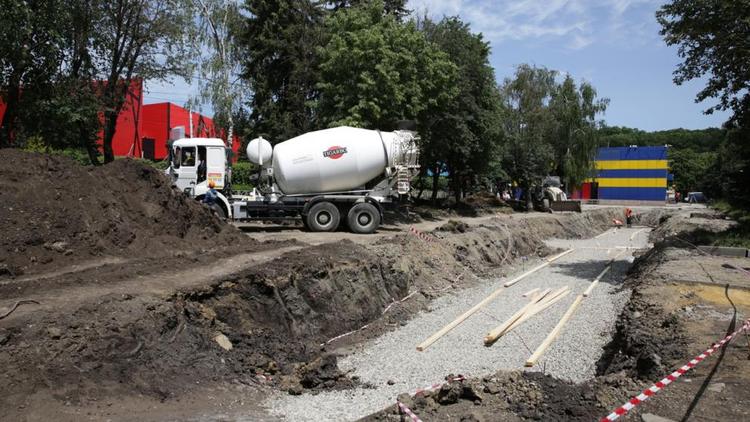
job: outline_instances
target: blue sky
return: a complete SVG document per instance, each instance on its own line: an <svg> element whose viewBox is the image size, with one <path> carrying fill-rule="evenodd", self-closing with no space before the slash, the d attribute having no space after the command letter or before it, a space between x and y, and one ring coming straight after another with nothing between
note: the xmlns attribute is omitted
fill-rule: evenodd
<svg viewBox="0 0 750 422"><path fill-rule="evenodd" d="M645 0L410 0L409 8L420 14L426 13L436 18L457 15L470 24L474 32L481 32L492 45L491 62L499 82L513 74L515 66L522 63L536 64L570 74L575 78L593 83L600 96L611 99L609 108L603 117L607 124L635 127L646 130L658 130L682 127L691 129L719 126L728 118L728 113L702 114L711 103L697 104L693 100L706 81L693 81L678 87L672 81L672 72L680 61L675 47L667 47L658 33L659 29L654 14L663 1ZM147 83L146 103L170 100L178 104L184 104L192 88L178 81L175 85ZM205 113L210 114L210 107L204 107Z"/></svg>

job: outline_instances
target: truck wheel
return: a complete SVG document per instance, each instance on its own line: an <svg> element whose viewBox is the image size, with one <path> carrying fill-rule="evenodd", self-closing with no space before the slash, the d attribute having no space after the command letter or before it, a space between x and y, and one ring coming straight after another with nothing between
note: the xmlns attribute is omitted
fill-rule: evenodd
<svg viewBox="0 0 750 422"><path fill-rule="evenodd" d="M374 232L379 226L381 221L380 214L376 207L369 203L358 203L353 206L348 213L347 222L349 227L352 232L362 234L369 234Z"/></svg>
<svg viewBox="0 0 750 422"><path fill-rule="evenodd" d="M312 231L321 232L330 232L334 231L338 228L340 221L340 214L338 208L330 202L319 202L311 207L307 216L307 225Z"/></svg>
<svg viewBox="0 0 750 422"><path fill-rule="evenodd" d="M225 220L227 219L227 214L222 206L216 203L210 205L210 208L214 214L216 214L220 219Z"/></svg>

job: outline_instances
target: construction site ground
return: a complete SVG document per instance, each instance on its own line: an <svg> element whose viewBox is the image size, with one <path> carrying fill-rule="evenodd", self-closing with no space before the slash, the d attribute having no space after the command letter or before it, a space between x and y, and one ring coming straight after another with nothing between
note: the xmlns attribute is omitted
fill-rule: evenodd
<svg viewBox="0 0 750 422"><path fill-rule="evenodd" d="M375 235L305 232L299 227L259 224L232 227L169 187L169 181L154 171L127 159L101 169L84 169L65 159L1 150L0 163L0 227L6 235L0 245L0 421L91 420L401 420L407 418L395 405L397 397L423 420L596 420L740 326L750 313L750 279L747 259L706 256L692 246L694 231L724 231L733 224L710 210L690 207L636 207L636 228L613 229L613 218L622 218L622 207L586 207L583 213L512 213L505 207L483 207L470 216L426 209L392 217ZM748 338L743 335L624 418L647 421L651 414L674 420L742 420L750 381ZM527 289L570 286L570 295L487 347L481 337L525 304ZM523 363L555 325L570 304L613 258L613 268L592 291L535 368L523 369ZM505 290L492 302L422 352L415 346L496 289ZM507 289L501 284L569 247L576 250ZM461 374L467 379L414 395L417 389ZM27 180L28 189L18 189L17 180Z"/></svg>

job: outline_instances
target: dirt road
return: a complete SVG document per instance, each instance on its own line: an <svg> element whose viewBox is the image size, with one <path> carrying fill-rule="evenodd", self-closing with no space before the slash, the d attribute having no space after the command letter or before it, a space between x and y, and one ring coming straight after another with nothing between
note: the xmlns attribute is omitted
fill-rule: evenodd
<svg viewBox="0 0 750 422"><path fill-rule="evenodd" d="M301 249L303 245L283 247L266 251L242 253L225 258L214 259L209 265L196 266L192 263L184 269L155 271L151 273L138 274L134 277L117 280L107 280L105 276L94 276L90 283L78 283L74 285L64 285L58 288L50 287L56 279L82 276L93 270L101 274L114 266L126 267L131 264L125 260L108 259L100 261L95 265L82 265L48 274L7 281L0 283L0 290L8 292L0 302L0 310L4 307L8 308L15 302L21 300L32 300L39 303L20 308L8 317L8 321L18 318L23 318L25 314L47 310L54 310L58 312L70 311L82 305L104 297L115 295L123 296L148 295L167 298L180 291L185 291L213 284L230 275L235 274L245 269L260 265L281 256L285 253ZM30 284L46 283L47 287L19 296L18 291L22 289L28 292Z"/></svg>

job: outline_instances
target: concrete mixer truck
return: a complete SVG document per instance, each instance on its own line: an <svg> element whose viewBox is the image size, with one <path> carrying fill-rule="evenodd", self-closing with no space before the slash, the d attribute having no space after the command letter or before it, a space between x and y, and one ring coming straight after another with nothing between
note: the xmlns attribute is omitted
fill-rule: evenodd
<svg viewBox="0 0 750 422"><path fill-rule="evenodd" d="M313 231L336 231L343 222L350 231L363 234L374 232L382 222L384 208L400 203L409 193L411 180L418 172L417 134L409 129L386 132L349 127L338 127L306 133L273 146L262 137L252 140L247 147L247 157L259 168L258 185L250 192L232 192L226 150L222 140L206 138L184 138L173 141L170 148L170 166L166 171L178 188L190 196L201 200L208 190L208 182L213 181L219 193L217 201L211 206L220 217L236 221L300 219L306 228Z"/></svg>

